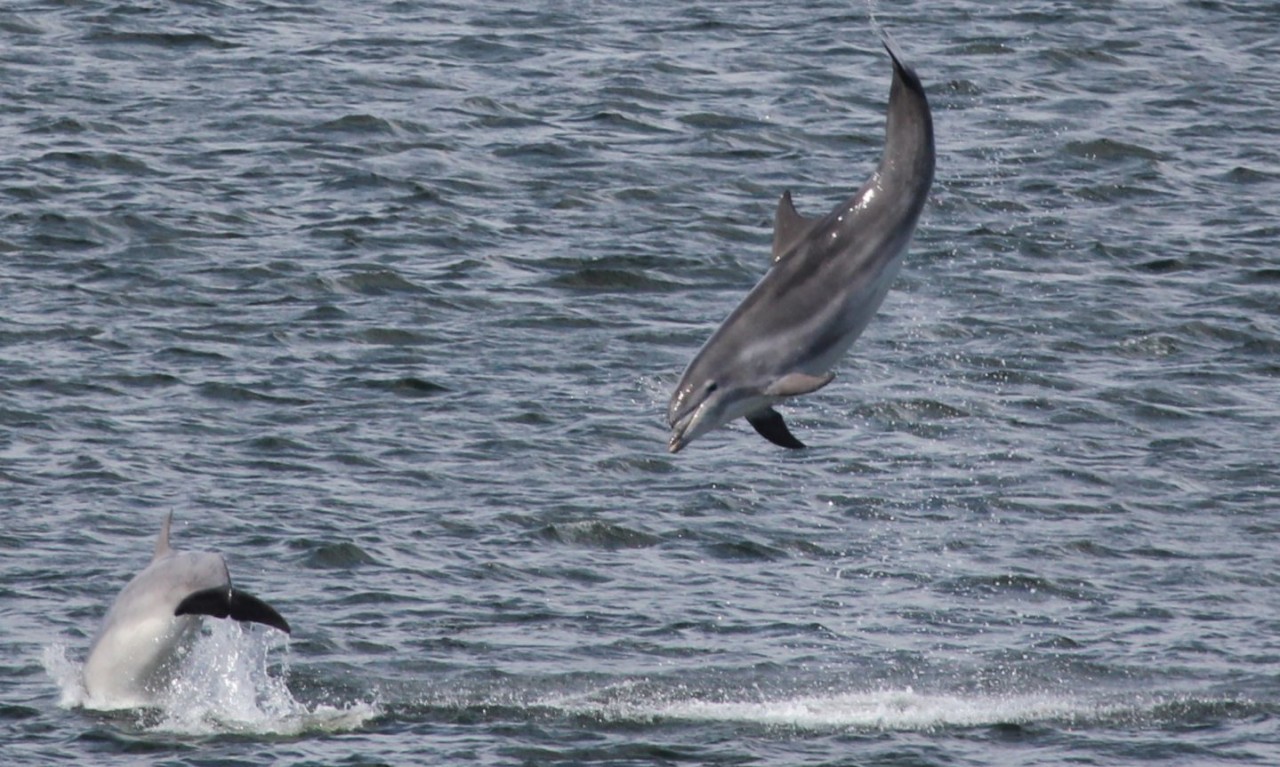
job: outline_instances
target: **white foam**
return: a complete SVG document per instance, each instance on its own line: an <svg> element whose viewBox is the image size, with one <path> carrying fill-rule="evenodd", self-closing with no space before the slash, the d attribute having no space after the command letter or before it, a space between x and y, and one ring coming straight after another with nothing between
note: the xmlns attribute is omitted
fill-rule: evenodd
<svg viewBox="0 0 1280 767"><path fill-rule="evenodd" d="M45 647L42 654L42 664L46 672L60 689L59 705L64 708L72 708L84 705L86 694L82 682L82 664L71 659L67 656L68 648L59 642Z"/></svg>
<svg viewBox="0 0 1280 767"><path fill-rule="evenodd" d="M159 698L156 716L141 717L138 724L148 730L196 735L227 733L293 735L309 731L337 731L354 729L381 712L374 703L356 702L336 706L323 704L307 705L295 699L287 686L288 668L287 640L280 632L246 629L231 621L206 621L206 629L191 648L170 688ZM84 706L88 703L81 681L81 664L67 657L67 648L59 643L44 648L43 666L61 690L60 705L67 708ZM284 644L279 674L269 670L273 649Z"/></svg>
<svg viewBox="0 0 1280 767"><path fill-rule="evenodd" d="M1076 723L1105 715L1102 705L1049 694L970 695L954 693L922 693L908 688L824 695L803 695L772 700L709 700L700 698L648 700L607 695L612 701L602 704L596 694L591 701L559 702L557 706L579 714L591 714L618 721L673 720L751 724L811 730L923 731L953 727L975 727L1048 721Z"/></svg>
<svg viewBox="0 0 1280 767"><path fill-rule="evenodd" d="M1041 696L1013 695L1001 697L965 696L946 694L921 694L905 688L901 690L805 697L776 701L750 702L718 702L686 701L667 704L661 713L664 717L708 721L747 722L807 729L927 730L943 727L969 727L1048 720L1074 719L1092 708L1072 701Z"/></svg>

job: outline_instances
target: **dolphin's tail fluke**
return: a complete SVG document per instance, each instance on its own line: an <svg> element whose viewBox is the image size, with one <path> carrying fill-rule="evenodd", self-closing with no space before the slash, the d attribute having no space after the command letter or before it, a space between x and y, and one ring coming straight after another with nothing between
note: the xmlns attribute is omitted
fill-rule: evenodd
<svg viewBox="0 0 1280 767"><path fill-rule="evenodd" d="M247 592L237 590L228 585L206 589L192 593L180 602L174 612L175 616L190 615L206 615L219 618L230 618L238 621L260 623L281 630L287 634L291 632L289 624L276 610L263 601Z"/></svg>
<svg viewBox="0 0 1280 767"><path fill-rule="evenodd" d="M904 201L912 212L911 217L912 224L925 203L935 172L935 153L932 115L925 90L917 74L905 61L899 48L887 31L880 27L881 41L892 60L894 72L886 118L886 140L879 170L883 180L892 174Z"/></svg>
<svg viewBox="0 0 1280 767"><path fill-rule="evenodd" d="M897 44L889 34L887 29L881 28L879 31L883 47L890 56L894 66L895 72L913 91L923 94L923 87L914 69L907 63Z"/></svg>

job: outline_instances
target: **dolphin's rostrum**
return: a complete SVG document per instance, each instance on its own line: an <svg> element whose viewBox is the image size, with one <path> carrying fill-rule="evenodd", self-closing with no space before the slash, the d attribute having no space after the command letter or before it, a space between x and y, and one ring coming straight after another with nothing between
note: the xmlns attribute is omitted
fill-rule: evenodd
<svg viewBox="0 0 1280 767"><path fill-rule="evenodd" d="M742 416L766 439L785 448L803 448L774 406L782 400L819 390L834 378L831 368L844 355L875 314L897 274L933 180L935 160L933 126L927 98L920 81L887 36L883 40L894 67L887 114L885 144L879 166L858 192L822 218L806 218L796 211L789 192L783 194L776 213L771 268L703 346L684 373L669 403L668 422L672 429L668 448L673 454L707 432Z"/></svg>

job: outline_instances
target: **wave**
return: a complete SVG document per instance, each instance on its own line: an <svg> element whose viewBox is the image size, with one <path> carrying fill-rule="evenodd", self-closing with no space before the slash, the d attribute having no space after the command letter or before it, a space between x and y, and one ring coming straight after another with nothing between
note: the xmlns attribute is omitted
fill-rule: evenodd
<svg viewBox="0 0 1280 767"><path fill-rule="evenodd" d="M770 700L713 700L696 698L630 699L625 695L609 694L610 701L561 701L551 706L573 715L591 715L613 722L700 722L744 724L812 731L853 730L880 731L931 731L941 729L1015 725L1052 721L1073 724L1108 718L1113 706L1049 694L1018 694L996 695L918 692L909 687L859 692L801 695Z"/></svg>
<svg viewBox="0 0 1280 767"><path fill-rule="evenodd" d="M509 681L469 689L466 683L452 685L446 694L429 696L413 704L388 701L386 717L403 721L444 720L491 721L588 721L609 728L623 728L726 724L752 731L819 735L849 732L941 732L954 730L1043 728L1075 730L1154 729L1216 725L1225 721L1274 716L1275 704L1228 695L1119 691L1081 695L1064 691L922 691L909 686L863 690L782 693L778 691L691 689L681 683L673 687L653 680L637 679L561 690L531 689Z"/></svg>

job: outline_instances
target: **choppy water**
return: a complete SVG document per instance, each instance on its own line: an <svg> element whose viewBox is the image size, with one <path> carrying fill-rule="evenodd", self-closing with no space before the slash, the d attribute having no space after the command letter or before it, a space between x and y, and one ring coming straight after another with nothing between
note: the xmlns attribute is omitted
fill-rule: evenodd
<svg viewBox="0 0 1280 767"><path fill-rule="evenodd" d="M677 457L665 454L665 399L686 361L766 268L776 195L791 187L802 213L822 213L861 183L877 160L890 72L863 3L728 4L209 2L15 2L0 13L0 251L1 751L7 764L49 764L812 763L875 765L1264 764L1280 762L1280 521L1280 70L1280 7L1271 2L896 3L878 10L931 91L938 137L938 179L899 284L830 387L785 409L807 452L782 452L740 426L707 435ZM291 641L225 624L211 628L171 705L159 712L103 715L77 707L76 668L111 597L146 562L163 513L175 510L175 545L224 551L238 583L272 602L295 627Z"/></svg>

